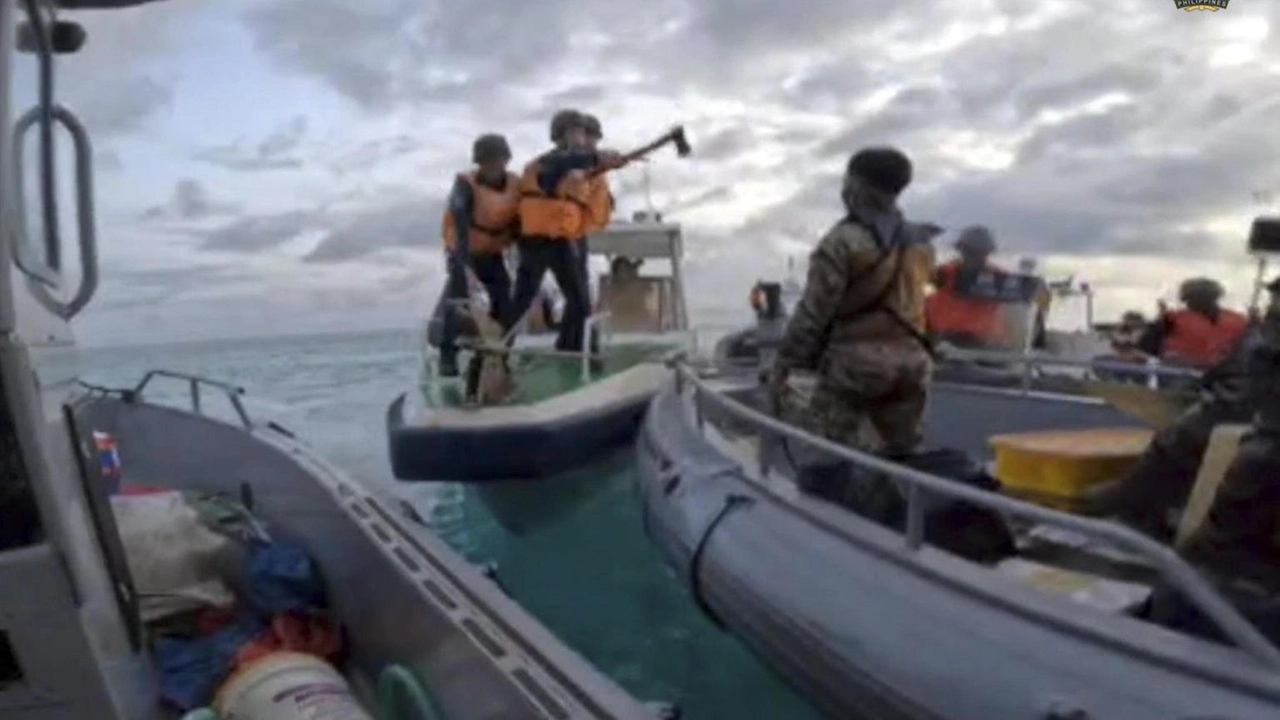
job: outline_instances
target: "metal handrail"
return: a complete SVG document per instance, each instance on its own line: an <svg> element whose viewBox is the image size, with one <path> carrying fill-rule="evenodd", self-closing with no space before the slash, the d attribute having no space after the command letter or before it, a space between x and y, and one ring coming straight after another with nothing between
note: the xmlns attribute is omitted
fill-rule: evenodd
<svg viewBox="0 0 1280 720"><path fill-rule="evenodd" d="M46 285L43 278L33 276L33 281L29 286L34 297L41 305L62 319L69 320L85 308L96 292L99 282L99 275L93 187L92 150L91 142L86 128L75 114L59 104L47 108L40 106L31 109L15 122L14 152L15 174L22 178L25 131L47 115L53 120L63 125L71 136L75 153L75 181L79 254L81 273L79 284L71 299L62 302ZM20 183L14 186L18 204L22 202ZM55 227L50 230L55 244L59 242ZM61 272L58 263L50 262L53 272Z"/></svg>
<svg viewBox="0 0 1280 720"><path fill-rule="evenodd" d="M799 442L858 465L884 474L908 485L904 541L908 549L917 550L923 545L924 513L923 496L928 493L966 502L1000 513L1017 516L1107 542L1149 561L1173 587L1183 594L1233 642L1262 663L1273 668L1280 668L1280 651L1173 550L1135 531L1108 522L1073 516L1014 498L984 491L922 472L805 432L728 397L706 383L690 365L685 354L677 353L667 358L667 363L675 372L677 392L683 392L686 383L692 387L695 404L707 402L722 411L754 426L762 437L771 434ZM703 430L705 413L698 411L698 429ZM767 471L768 467L762 456L762 468Z"/></svg>
<svg viewBox="0 0 1280 720"><path fill-rule="evenodd" d="M1196 379L1202 376L1201 372L1191 368L1162 364L1136 364L1102 360L1066 358L1045 354L1025 354L1010 352L985 351L956 348L946 348L942 355L943 360L950 360L1006 363L1012 365L1038 367L1067 367L1110 370L1124 372L1137 372L1166 377Z"/></svg>
<svg viewBox="0 0 1280 720"><path fill-rule="evenodd" d="M153 379L160 377L186 381L189 386L192 410L196 413L202 414L200 386L205 385L222 391L227 397L245 429L252 429L254 425L240 398L245 394L244 388L225 382L191 374L158 369L148 371L129 393L133 400L141 399L145 390Z"/></svg>

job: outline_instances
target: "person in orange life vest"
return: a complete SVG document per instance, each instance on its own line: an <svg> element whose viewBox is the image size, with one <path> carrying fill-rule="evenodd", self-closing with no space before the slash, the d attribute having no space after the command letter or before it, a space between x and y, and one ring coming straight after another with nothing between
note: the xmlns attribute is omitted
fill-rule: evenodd
<svg viewBox="0 0 1280 720"><path fill-rule="evenodd" d="M1187 365L1195 368L1206 369L1215 365L1228 355L1248 330L1248 318L1243 314L1221 308L1220 301L1225 289L1218 282L1207 278L1191 278L1182 283L1178 295L1185 308L1172 312L1164 311L1158 319L1150 325L1139 342L1139 347L1149 354L1159 357L1165 362Z"/></svg>
<svg viewBox="0 0 1280 720"><path fill-rule="evenodd" d="M503 251L514 241L518 222L518 178L506 169L512 156L507 141L500 135L488 134L477 137L471 153L476 169L457 175L450 193L442 226L448 269L446 300L463 300L469 297L466 269L468 265L484 286L489 298L489 314L497 321L504 317L510 301L511 283L503 258ZM442 338L440 346L440 374L446 377L457 376L457 338L461 329L457 311L446 311L443 316Z"/></svg>
<svg viewBox="0 0 1280 720"><path fill-rule="evenodd" d="M520 256L513 299L503 324L508 331L517 324L534 302L546 272L551 271L564 299L564 307L555 349L576 353L583 348L583 325L590 312L590 302L580 258L583 240L590 228L587 171L597 168L613 168L622 166L622 155L616 151L591 149L584 115L574 110L563 110L551 118L550 137L556 148L536 158L526 166L519 183L520 193L519 211L521 232L517 242Z"/></svg>
<svg viewBox="0 0 1280 720"><path fill-rule="evenodd" d="M597 232L606 228L611 220L616 203L605 175L600 175L588 180L588 203L590 215L588 226L588 233ZM603 137L601 122L593 115L584 115L587 131L587 147L593 151L597 150Z"/></svg>
<svg viewBox="0 0 1280 720"><path fill-rule="evenodd" d="M581 271L589 295L591 290L589 235L604 230L610 223L615 206L615 200L605 175L599 175L588 179L587 201L590 218L588 225L588 235L581 240L580 255ZM584 114L587 136L587 147L592 150L597 150L603 137L602 126L598 118L590 114ZM597 353L599 346L599 330L593 328L589 342L593 353Z"/></svg>
<svg viewBox="0 0 1280 720"><path fill-rule="evenodd" d="M988 262L996 247L992 233L984 226L972 226L963 230L955 244L960 257L938 268L933 279L935 291L926 302L926 317L929 332L940 339L962 347L987 346L998 343L1005 337L1005 326L1003 309L997 301L965 296L960 289L983 281L984 275L989 277L991 272L1000 270Z"/></svg>

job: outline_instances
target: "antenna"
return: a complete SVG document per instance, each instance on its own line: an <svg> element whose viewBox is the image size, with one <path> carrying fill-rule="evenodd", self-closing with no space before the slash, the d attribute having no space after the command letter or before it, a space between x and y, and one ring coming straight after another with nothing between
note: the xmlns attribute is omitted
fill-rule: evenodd
<svg viewBox="0 0 1280 720"><path fill-rule="evenodd" d="M642 172L646 209L651 217L657 217L657 212L653 204L652 191L651 163L649 163L648 158L644 158L644 163Z"/></svg>

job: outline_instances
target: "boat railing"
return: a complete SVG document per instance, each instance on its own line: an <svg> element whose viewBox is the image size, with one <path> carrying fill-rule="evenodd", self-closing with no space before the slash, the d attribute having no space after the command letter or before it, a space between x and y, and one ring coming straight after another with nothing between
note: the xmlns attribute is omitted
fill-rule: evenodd
<svg viewBox="0 0 1280 720"><path fill-rule="evenodd" d="M1159 571L1161 578L1190 601L1234 643L1261 663L1275 669L1280 668L1280 651L1171 548L1135 531L1110 522L1075 516L1006 496L984 491L928 474L811 434L731 398L704 380L682 352L667 357L667 364L674 370L677 392L692 390L697 424L700 431L705 429L705 405L753 427L762 439L773 437L796 442L889 477L905 485L906 519L903 536L906 549L917 552L924 544L926 495L933 495L966 502L995 512L1072 532L1122 549L1142 559ZM763 475L771 469L766 453L760 453L760 470Z"/></svg>
<svg viewBox="0 0 1280 720"><path fill-rule="evenodd" d="M609 311L599 311L589 316L583 323L581 359L581 378L584 383L591 379L591 361L593 356L591 339L593 333L597 328L601 328L600 336L601 348L605 347L612 338L612 334L609 330L609 321L612 316Z"/></svg>
<svg viewBox="0 0 1280 720"><path fill-rule="evenodd" d="M110 395L118 396L126 402L136 402L144 399L146 390L152 386L153 381L159 378L178 380L187 383L191 411L198 414L203 414L203 400L202 387L208 387L224 395L244 428L250 430L254 428L254 424L244 405L242 398L245 394L244 388L225 382L197 375L161 369L154 369L146 372L134 387L121 389L109 388L81 381L81 385L90 391Z"/></svg>
<svg viewBox="0 0 1280 720"><path fill-rule="evenodd" d="M1164 364L1157 358L1152 358L1144 363L1130 363L1102 358L1094 359L1063 357L1046 354L993 351L946 347L941 358L946 361L977 362L1011 365L1021 367L1022 387L1023 391L1030 391L1035 371L1050 368L1071 368L1092 371L1100 370L1133 375L1142 375L1150 388L1158 387L1160 380L1197 380L1202 372L1187 367Z"/></svg>

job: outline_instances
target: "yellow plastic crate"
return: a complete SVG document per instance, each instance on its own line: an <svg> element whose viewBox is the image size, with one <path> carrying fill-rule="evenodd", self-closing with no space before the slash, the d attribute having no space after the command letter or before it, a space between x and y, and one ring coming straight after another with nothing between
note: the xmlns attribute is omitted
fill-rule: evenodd
<svg viewBox="0 0 1280 720"><path fill-rule="evenodd" d="M1000 435L988 439L996 454L995 475L1008 491L1048 505L1068 509L1084 499L1088 489L1097 484L1117 479L1133 467L1152 439L1153 431L1143 428L1099 428L1084 430L1047 431Z"/></svg>

